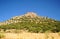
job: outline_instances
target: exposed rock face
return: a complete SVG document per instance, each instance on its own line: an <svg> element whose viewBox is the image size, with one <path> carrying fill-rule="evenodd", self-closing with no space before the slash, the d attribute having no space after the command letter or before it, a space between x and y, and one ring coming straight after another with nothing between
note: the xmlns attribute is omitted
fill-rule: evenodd
<svg viewBox="0 0 60 39"><path fill-rule="evenodd" d="M26 14L25 15L27 18L28 16L32 18L36 17L37 15L33 12L29 12Z"/></svg>

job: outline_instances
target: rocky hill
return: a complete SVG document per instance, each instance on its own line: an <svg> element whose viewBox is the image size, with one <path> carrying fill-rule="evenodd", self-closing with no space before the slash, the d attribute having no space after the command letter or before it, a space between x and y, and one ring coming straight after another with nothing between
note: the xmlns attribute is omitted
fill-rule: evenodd
<svg viewBox="0 0 60 39"><path fill-rule="evenodd" d="M34 19L36 19L36 24L37 22L41 21L40 22L44 20L50 19L51 18L39 16L35 13L34 12L29 12L21 16L15 16L15 17L13 17L10 20L7 20L3 22L0 22L0 25L12 24L11 23L18 23L18 22L24 22L22 20L30 20L32 23ZM53 22L54 20L51 19L51 22ZM40 21L40 20L42 20ZM26 18L27 18L27 19Z"/></svg>
<svg viewBox="0 0 60 39"><path fill-rule="evenodd" d="M45 31L52 32L59 32L60 30L60 21L55 20L51 18L40 16L39 17L36 13L32 12L28 12L28 13L21 16L16 16L11 18L11 19L4 22L0 22L0 28L3 29L15 29L26 30L30 32L47 32Z"/></svg>

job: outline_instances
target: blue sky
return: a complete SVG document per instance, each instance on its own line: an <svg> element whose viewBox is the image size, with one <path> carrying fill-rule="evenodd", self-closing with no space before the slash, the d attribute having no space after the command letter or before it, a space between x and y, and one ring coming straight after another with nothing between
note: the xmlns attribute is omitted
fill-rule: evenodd
<svg viewBox="0 0 60 39"><path fill-rule="evenodd" d="M34 12L40 16L48 16L50 18L57 19L55 20L60 20L60 1L58 0L0 0L0 22L10 19L12 17L25 14L27 12Z"/></svg>

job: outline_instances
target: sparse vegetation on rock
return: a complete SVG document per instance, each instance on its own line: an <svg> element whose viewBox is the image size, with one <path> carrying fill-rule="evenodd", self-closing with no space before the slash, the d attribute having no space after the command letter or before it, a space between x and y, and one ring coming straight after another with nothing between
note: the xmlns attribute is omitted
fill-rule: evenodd
<svg viewBox="0 0 60 39"><path fill-rule="evenodd" d="M4 22L0 23L0 29L4 29L5 32L7 29L12 29L23 30L27 30L29 32L39 33L40 31L40 33L49 32L60 32L60 21L59 21L46 17L39 16L35 14L32 12L29 13L21 16L17 16L12 18L11 19Z"/></svg>

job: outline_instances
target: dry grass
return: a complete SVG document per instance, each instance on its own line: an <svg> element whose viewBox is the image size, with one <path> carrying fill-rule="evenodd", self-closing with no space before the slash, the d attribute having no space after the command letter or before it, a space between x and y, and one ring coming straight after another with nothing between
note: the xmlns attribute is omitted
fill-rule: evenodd
<svg viewBox="0 0 60 39"><path fill-rule="evenodd" d="M5 33L5 38L2 39L60 39L60 35L57 33L29 33L25 32L23 33Z"/></svg>

